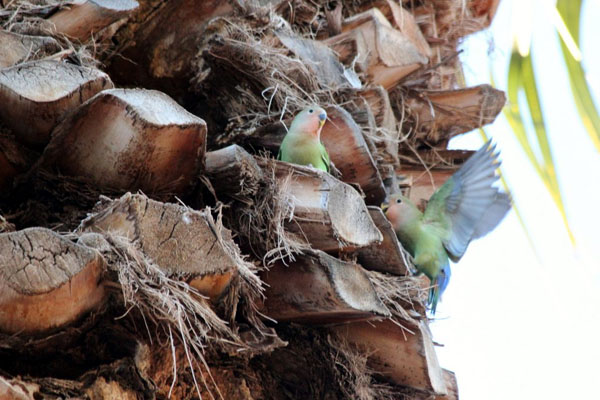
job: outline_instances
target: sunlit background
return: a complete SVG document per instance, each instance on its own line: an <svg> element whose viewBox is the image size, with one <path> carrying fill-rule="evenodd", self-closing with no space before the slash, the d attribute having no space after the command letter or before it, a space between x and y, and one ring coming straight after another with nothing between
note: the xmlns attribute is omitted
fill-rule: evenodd
<svg viewBox="0 0 600 400"><path fill-rule="evenodd" d="M456 372L461 400L502 399L569 399L600 398L597 381L600 370L600 204L600 156L582 122L575 105L555 25L552 0L502 0L491 29L468 38L464 43L462 57L467 85L489 83L492 77L497 87L506 91L509 62L516 30L523 37L530 27L533 64L545 122L567 219L574 236L573 244L557 206L524 152L506 118L501 115L486 131L502 152L502 170L522 218L522 224L513 210L493 234L471 244L464 258L453 269L452 280L438 309L432 328L435 340L445 346L438 349L441 366ZM580 44L587 81L593 93L596 106L600 105L600 1L585 0L581 20ZM451 148L477 149L483 142L479 132L459 136L451 142ZM531 121L525 118L530 135L533 131ZM537 156L541 150L534 148Z"/></svg>

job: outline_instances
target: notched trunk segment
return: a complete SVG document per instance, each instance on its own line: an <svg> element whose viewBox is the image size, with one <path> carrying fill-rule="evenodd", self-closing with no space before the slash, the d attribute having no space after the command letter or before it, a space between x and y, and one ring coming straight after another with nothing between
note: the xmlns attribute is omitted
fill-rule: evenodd
<svg viewBox="0 0 600 400"><path fill-rule="evenodd" d="M20 231L0 234L0 330L7 333L23 332L27 333L42 332L71 323L87 312L98 307L103 300L105 291L100 279L105 267L104 259L97 251L74 243L45 228L30 228Z"/></svg>
<svg viewBox="0 0 600 400"><path fill-rule="evenodd" d="M386 195L382 180L360 128L353 119L349 113L340 107L330 107L326 110L328 115L327 122L322 128L321 139L329 154L331 160L342 175L341 180L347 183L357 183L366 194L366 203L371 204L380 204L384 199Z"/></svg>
<svg viewBox="0 0 600 400"><path fill-rule="evenodd" d="M47 61L34 61L7 68L0 71L0 105L0 117L8 127L12 129L17 139L29 145L42 146L48 142L51 130L67 112L74 109L101 90L114 87L108 75L96 69L73 65L65 62Z"/></svg>
<svg viewBox="0 0 600 400"><path fill-rule="evenodd" d="M147 193L182 193L193 181L202 165L206 146L206 125L203 120L186 111L168 96L158 91L139 89L113 89L103 91L88 101L62 121L53 132L52 139L44 153L42 165L47 168L57 167L64 175L85 177L98 186L122 190L141 190Z"/></svg>
<svg viewBox="0 0 600 400"><path fill-rule="evenodd" d="M430 91L422 91L417 95L407 96L405 107L408 112L409 122L404 129L413 129L416 133L416 137L433 145L444 144L456 135L467 132L493 122L502 109L506 101L505 93L486 84L468 88L452 90ZM395 110L399 115L403 110Z"/></svg>
<svg viewBox="0 0 600 400"><path fill-rule="evenodd" d="M272 246L283 246L282 251L287 254L288 244L296 250L312 248L330 252L347 251L379 242L382 236L372 221L362 198L356 190L327 173L311 168L263 158L254 158L237 145L207 153L206 174L219 199L231 198L239 202L232 205L234 224L241 223L239 230L254 246L258 240L260 249L258 256L263 257L266 253L279 252Z"/></svg>
<svg viewBox="0 0 600 400"><path fill-rule="evenodd" d="M369 319L390 315L390 313L378 297L368 277L360 265L340 260L321 252L316 252L310 255L301 257L287 266L280 262L260 275L268 287L266 291L262 311L266 315L278 321L291 321L312 324L330 324Z"/></svg>
<svg viewBox="0 0 600 400"><path fill-rule="evenodd" d="M205 162L205 174L209 179L218 196L223 194L244 202L250 201L249 198L255 195L264 177L263 171L258 165L254 157L247 152L241 147L237 145L231 145L224 148L206 153Z"/></svg>
<svg viewBox="0 0 600 400"><path fill-rule="evenodd" d="M232 242L230 231L216 226L209 210L196 211L177 204L163 203L149 199L142 195L133 195L129 193L106 205L102 210L83 221L79 228L81 232L93 232L114 234L125 237L138 244L142 251L171 276L184 276L188 283L204 295L216 301L229 292L237 296L239 291L240 279L239 269L241 260L237 246Z"/></svg>
<svg viewBox="0 0 600 400"><path fill-rule="evenodd" d="M390 23L378 9L374 8L345 20L340 34L323 41L340 54L340 60L348 65L356 60L356 65L360 71L366 74L368 82L388 89L392 88L405 77L428 63L428 55L421 42L414 43L414 38L392 27Z"/></svg>
<svg viewBox="0 0 600 400"><path fill-rule="evenodd" d="M384 15L394 28L398 30L408 37L415 47L419 49L420 53L428 57L433 53L419 26L413 14L400 5L397 1L391 0L379 0L368 5L369 8L376 8ZM363 16L369 12L359 14L347 20L347 28L351 27L364 18Z"/></svg>
<svg viewBox="0 0 600 400"><path fill-rule="evenodd" d="M313 168L299 166L283 162L274 161L276 183L293 204L293 219L285 223L286 229L308 242L314 248L328 252L347 251L383 241L383 237L373 222L363 201L358 192L348 185L334 178L329 174Z"/></svg>
<svg viewBox="0 0 600 400"><path fill-rule="evenodd" d="M446 395L446 385L442 371L439 365L429 330L424 320L408 327L414 332L412 334L389 319L382 321L358 322L330 328L343 338L369 354L369 364L376 373L396 384L409 387L435 395Z"/></svg>

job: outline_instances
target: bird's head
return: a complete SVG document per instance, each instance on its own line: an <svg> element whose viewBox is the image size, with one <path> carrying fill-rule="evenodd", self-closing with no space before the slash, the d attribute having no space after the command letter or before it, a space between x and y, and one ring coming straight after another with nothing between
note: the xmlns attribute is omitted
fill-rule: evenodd
<svg viewBox="0 0 600 400"><path fill-rule="evenodd" d="M290 130L313 134L316 138L320 139L320 132L327 119L327 114L324 109L315 105L313 105L306 108L296 115L291 125Z"/></svg>
<svg viewBox="0 0 600 400"><path fill-rule="evenodd" d="M384 203L381 209L385 212L386 216L395 229L407 223L412 222L420 216L420 212L416 206L406 197L399 193L396 193L389 196L388 203Z"/></svg>

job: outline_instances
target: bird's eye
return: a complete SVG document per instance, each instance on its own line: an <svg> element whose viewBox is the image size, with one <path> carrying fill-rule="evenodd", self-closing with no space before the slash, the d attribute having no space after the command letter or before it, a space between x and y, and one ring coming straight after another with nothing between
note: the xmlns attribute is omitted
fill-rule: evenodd
<svg viewBox="0 0 600 400"><path fill-rule="evenodd" d="M403 201L399 198L397 200L396 198L396 203L399 204Z"/></svg>
<svg viewBox="0 0 600 400"><path fill-rule="evenodd" d="M312 113L315 111L313 109L308 109L310 110L307 112Z"/></svg>

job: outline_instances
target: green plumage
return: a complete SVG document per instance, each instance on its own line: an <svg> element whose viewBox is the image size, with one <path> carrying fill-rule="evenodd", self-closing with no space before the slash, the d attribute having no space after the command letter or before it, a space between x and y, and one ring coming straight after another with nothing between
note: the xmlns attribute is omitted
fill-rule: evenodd
<svg viewBox="0 0 600 400"><path fill-rule="evenodd" d="M305 135L292 134L288 133L281 144L277 159L279 160L302 165L311 165L315 168L328 172L329 172L330 159L326 150L322 143L316 142L310 137L305 137Z"/></svg>
<svg viewBox="0 0 600 400"><path fill-rule="evenodd" d="M462 257L470 241L484 235L496 227L511 207L510 198L491 185L499 178L494 172L499 165L493 148L487 143L478 151L450 178L432 195L423 214L406 196L392 195L387 214L401 243L413 255L415 267L430 279L432 286L429 297L429 302L434 313L439 299L450 279L450 260L457 261Z"/></svg>
<svg viewBox="0 0 600 400"><path fill-rule="evenodd" d="M330 160L328 153L324 146L320 140L320 131L326 119L326 111L319 107L312 106L299 113L293 120L289 130L281 144L277 158L279 160L302 165L310 165L315 168L329 172Z"/></svg>

